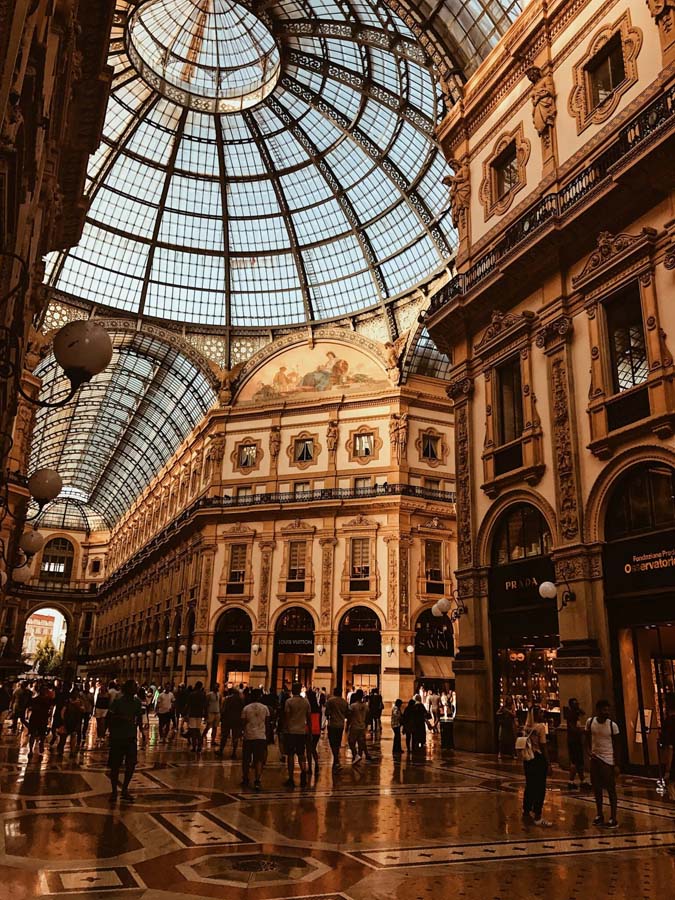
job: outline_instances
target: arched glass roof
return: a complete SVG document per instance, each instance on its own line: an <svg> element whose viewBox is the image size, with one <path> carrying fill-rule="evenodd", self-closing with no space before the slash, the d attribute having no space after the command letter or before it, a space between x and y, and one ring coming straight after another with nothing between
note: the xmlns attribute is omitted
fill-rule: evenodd
<svg viewBox="0 0 675 900"><path fill-rule="evenodd" d="M212 382L198 366L177 349L150 335L135 331L111 333L115 353L109 366L80 391L75 401L59 409L38 408L31 450L29 473L42 466L57 469L65 484L60 499L71 498L95 512L109 527L128 508L214 403L215 391ZM67 381L51 353L38 367L35 374L42 378L41 400L55 400L67 393Z"/></svg>
<svg viewBox="0 0 675 900"><path fill-rule="evenodd" d="M87 182L89 210L81 243L49 260L49 283L66 293L129 313L203 325L244 327L300 324L379 307L450 263L455 240L442 181L446 168L433 134L443 107L432 61L403 20L382 0L272 0L262 3L225 0L118 0L109 56L115 75L100 148L91 159ZM513 0L448 0L436 8L439 17L450 18L454 44L487 52L519 10Z"/></svg>

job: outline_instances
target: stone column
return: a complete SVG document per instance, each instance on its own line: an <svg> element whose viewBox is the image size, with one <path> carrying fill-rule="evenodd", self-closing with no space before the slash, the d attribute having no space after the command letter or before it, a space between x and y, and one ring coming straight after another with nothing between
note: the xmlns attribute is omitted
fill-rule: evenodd
<svg viewBox="0 0 675 900"><path fill-rule="evenodd" d="M319 628L315 635L315 652L314 671L317 685L328 690L334 685L337 668L337 640L332 627L333 613L334 567L335 548L337 544L337 538L333 536L325 536L318 539L321 550L321 570ZM322 655L317 654L316 649L320 644L326 647L326 652Z"/></svg>
<svg viewBox="0 0 675 900"><path fill-rule="evenodd" d="M258 644L263 648L260 654L255 655L251 651L251 681L257 683L267 683L272 666L273 644L273 637L268 633L269 625L269 608L271 585L271 574L273 554L277 542L271 539L262 539L259 543L261 554L261 568L260 572L257 627L252 634L252 644Z"/></svg>
<svg viewBox="0 0 675 900"><path fill-rule="evenodd" d="M572 422L576 421L573 378L569 345L574 324L569 316L562 315L545 325L537 334L536 344L546 355L549 386L557 521L556 549L552 555L555 567L559 609L558 618L561 643L556 664L561 702L565 704L570 697L577 697L583 709L590 712L594 700L602 692L603 666L599 635L603 630L599 627L602 620L601 557L598 550L591 550L582 543L580 477L578 450L573 434ZM566 764L566 741L559 737L558 749L560 764ZM563 606L562 601L566 591L571 591L576 599ZM560 730L565 731L564 719Z"/></svg>

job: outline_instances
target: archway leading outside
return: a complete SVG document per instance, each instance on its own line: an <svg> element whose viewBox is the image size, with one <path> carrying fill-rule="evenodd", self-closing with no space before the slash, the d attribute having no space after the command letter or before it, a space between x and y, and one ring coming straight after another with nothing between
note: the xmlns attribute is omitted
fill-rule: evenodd
<svg viewBox="0 0 675 900"><path fill-rule="evenodd" d="M57 673L61 666L67 638L67 622L63 613L52 607L42 607L33 611L26 621L22 646L22 656L31 669L39 674L48 674Z"/></svg>

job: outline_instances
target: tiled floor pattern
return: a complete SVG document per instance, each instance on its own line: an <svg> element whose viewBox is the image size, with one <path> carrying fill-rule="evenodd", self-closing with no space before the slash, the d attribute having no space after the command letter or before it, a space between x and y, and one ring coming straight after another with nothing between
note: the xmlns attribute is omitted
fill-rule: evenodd
<svg viewBox="0 0 675 900"><path fill-rule="evenodd" d="M291 791L283 787L285 772L273 747L261 794L242 789L238 762L217 760L209 748L198 761L181 744L157 745L154 726L148 748L141 752L133 787L137 803L109 806L104 749L89 749L77 760L59 761L48 754L28 762L21 736L4 735L0 741L0 896L13 900L43 898L134 900L184 900L191 897L224 900L468 900L657 900L675 895L675 806L656 794L654 782L629 777L621 781L621 828L611 832L591 826L595 811L590 795L565 792L565 774L556 769L551 781L545 813L555 824L544 832L521 817L522 778L518 764L453 752L443 753L430 741L425 759L393 763L389 735L373 743L376 763L351 767L347 752L340 775L332 777L325 739L320 743L321 771L308 789Z"/></svg>

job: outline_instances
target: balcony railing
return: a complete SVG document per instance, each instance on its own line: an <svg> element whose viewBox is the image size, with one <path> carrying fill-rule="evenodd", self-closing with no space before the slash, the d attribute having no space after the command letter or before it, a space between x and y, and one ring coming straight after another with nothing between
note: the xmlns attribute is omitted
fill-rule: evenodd
<svg viewBox="0 0 675 900"><path fill-rule="evenodd" d="M39 578L28 583L24 584L14 583L12 590L24 593L28 593L73 594L96 593L98 586L97 582L92 582L88 580L70 580Z"/></svg>
<svg viewBox="0 0 675 900"><path fill-rule="evenodd" d="M456 492L432 489L414 485L398 483L384 483L361 488L325 488L308 491L278 492L268 492L238 496L203 497L199 498L165 526L138 551L124 563L118 569L105 584L109 586L155 549L169 536L177 531L192 515L201 510L211 510L268 506L331 502L359 499L381 498L391 496L404 496L452 504L456 503Z"/></svg>
<svg viewBox="0 0 675 900"><path fill-rule="evenodd" d="M639 114L620 130L612 144L591 163L581 171L560 191L545 195L509 227L495 246L475 262L466 272L458 274L431 299L428 315L432 315L458 296L464 295L496 271L501 260L550 221L557 220L589 197L609 180L613 169L660 132L664 126L675 118L675 84L642 110Z"/></svg>

